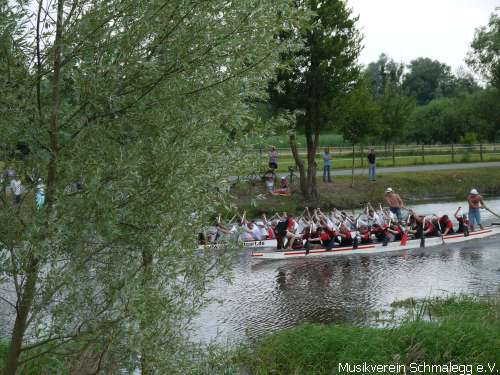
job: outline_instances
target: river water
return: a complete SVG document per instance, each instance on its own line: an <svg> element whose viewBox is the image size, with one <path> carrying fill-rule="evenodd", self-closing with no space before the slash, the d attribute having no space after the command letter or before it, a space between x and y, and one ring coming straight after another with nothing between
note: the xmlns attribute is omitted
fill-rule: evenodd
<svg viewBox="0 0 500 375"><path fill-rule="evenodd" d="M234 266L234 276L231 283L218 281L210 295L218 300L204 309L194 323L193 340L205 342L216 341L227 345L255 339L267 334L306 322L367 324L377 311L388 310L392 302L412 297L421 298L458 294L492 294L500 292L500 236L478 240L473 240L458 244L381 254L267 261L249 258L247 250L241 250L239 262ZM465 206L465 202L414 205L415 212L429 215L435 213L453 215L459 205ZM489 200L488 205L493 211L500 212L500 199ZM494 222L496 218L483 210L482 217L485 222Z"/></svg>

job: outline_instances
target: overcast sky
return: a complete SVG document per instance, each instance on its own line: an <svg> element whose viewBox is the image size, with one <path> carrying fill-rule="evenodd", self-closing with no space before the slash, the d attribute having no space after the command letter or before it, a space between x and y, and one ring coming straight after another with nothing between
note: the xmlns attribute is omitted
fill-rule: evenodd
<svg viewBox="0 0 500 375"><path fill-rule="evenodd" d="M500 0L348 0L349 5L360 18L358 24L364 36L363 43L365 47L360 55L360 62L365 65L376 60L381 53L385 53L397 61L407 63L418 57L429 57L450 65L454 71L459 67L466 65L464 60L474 35L475 28L487 24L490 15L500 4Z"/></svg>

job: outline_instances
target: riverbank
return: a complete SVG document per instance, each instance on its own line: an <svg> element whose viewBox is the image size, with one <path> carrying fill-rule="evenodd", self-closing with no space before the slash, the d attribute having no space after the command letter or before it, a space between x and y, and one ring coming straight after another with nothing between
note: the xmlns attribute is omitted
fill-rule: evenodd
<svg viewBox="0 0 500 375"><path fill-rule="evenodd" d="M458 297L446 299L434 299L417 302L411 299L398 304L393 304L394 308L405 308L407 312L401 324L394 328L359 327L347 325L328 325L306 324L274 334L257 343L253 347L244 349L238 355L238 361L252 374L318 374L348 373L345 365L401 365L397 370L379 372L409 373L414 372L410 366L427 364L432 365L469 365L472 370L461 368L454 371L433 371L421 368L419 373L480 373L477 366L483 366L483 372L490 374L498 372L500 365L500 335L500 304L498 296L496 298L482 299L470 297ZM359 373L378 373L368 368L368 372L360 369Z"/></svg>
<svg viewBox="0 0 500 375"><path fill-rule="evenodd" d="M351 177L343 176L334 178L333 183L324 183L318 177L318 187L321 197L317 200L305 200L300 193L296 184L297 180L294 180L292 196L272 196L266 193L262 182L238 184L232 189L233 202L239 211L246 210L248 217L283 211L299 213L307 206L312 207L348 209L362 207L368 202L377 205L383 202L384 192L387 187L392 187L403 199L406 205L416 204L429 201L450 200L464 200L471 188L476 188L486 197L500 195L500 168L485 168L481 169L474 169L443 171L393 174L380 176L375 182L368 182L366 176L356 176L354 186L351 188Z"/></svg>

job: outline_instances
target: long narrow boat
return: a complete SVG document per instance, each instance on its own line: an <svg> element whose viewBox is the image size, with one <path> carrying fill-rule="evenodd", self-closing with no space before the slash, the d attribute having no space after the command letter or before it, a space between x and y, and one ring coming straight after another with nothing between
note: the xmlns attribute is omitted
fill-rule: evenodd
<svg viewBox="0 0 500 375"><path fill-rule="evenodd" d="M399 242L393 242L384 247L382 243L376 243L363 245L359 245L355 250L353 247L340 247L329 250L325 249L311 249L307 254L305 250L275 251L262 252L252 251L251 256L257 259L275 260L284 259L299 258L321 256L330 256L356 254L365 254L382 253L395 251L415 249L420 247L420 239L409 240L405 246L401 246ZM492 226L484 229L472 232L467 236L460 234L455 234L442 237L430 237L425 239L425 247L431 247L446 244L452 244L477 239L485 238L500 234L500 226Z"/></svg>

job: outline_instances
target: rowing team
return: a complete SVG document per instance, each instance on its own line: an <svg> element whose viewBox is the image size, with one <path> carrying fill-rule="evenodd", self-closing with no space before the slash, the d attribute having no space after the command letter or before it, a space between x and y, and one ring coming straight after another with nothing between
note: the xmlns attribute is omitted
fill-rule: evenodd
<svg viewBox="0 0 500 375"><path fill-rule="evenodd" d="M208 236L200 232L198 239L200 245L228 240L238 240L242 242L270 240L275 238L278 249L289 248L299 248L313 246L332 248L336 246L353 246L381 241L384 245L393 241L401 241L402 245L410 238L421 238L439 236L444 236L454 233L463 233L467 236L469 231L473 231L476 223L482 229L479 210L483 208L493 213L486 206L476 189L472 189L467 198L471 217L470 223L466 214L460 214L461 206L457 210L454 216L458 223L458 228L447 215L426 217L409 210L405 218L401 213L401 209L405 209L400 198L389 187L386 191L386 200L389 205L389 210L383 210L382 206L377 212L370 204L356 217L334 209L329 215L324 213L318 208L310 212L307 207L300 218L296 218L290 214L275 214L269 221L264 214L261 220L248 221L243 213L238 223L232 223L234 217L226 227L219 220L209 231ZM388 199L392 197L399 199Z"/></svg>
<svg viewBox="0 0 500 375"><path fill-rule="evenodd" d="M460 207L454 215L458 222L458 228L454 229L454 224L447 215L427 217L417 215L409 209L406 221L398 221L396 216L390 211L381 209L377 211L369 204L364 211L356 217L334 209L330 214L323 213L320 209L314 209L311 213L307 207L303 215L297 218L290 214L281 215L276 214L269 221L264 214L261 220L246 220L244 214L237 224L224 225L219 222L209 231L208 242L206 236L200 233L199 244L204 245L210 242L217 242L229 239L237 239L242 242L276 239L278 249L290 248L315 247L333 248L338 246L342 247L379 242L386 244L393 241L405 241L409 238L418 238L452 234L456 232L467 233L469 223L466 214L460 215Z"/></svg>

